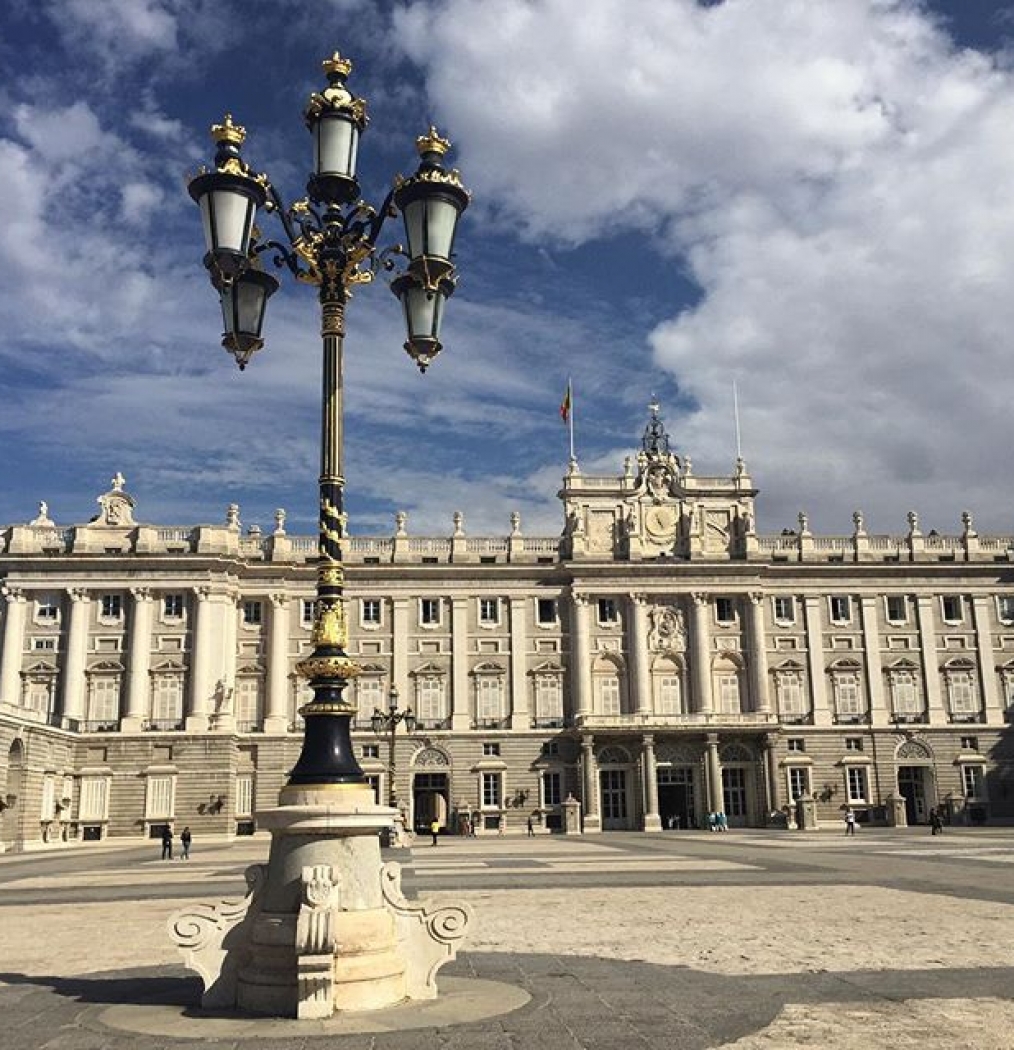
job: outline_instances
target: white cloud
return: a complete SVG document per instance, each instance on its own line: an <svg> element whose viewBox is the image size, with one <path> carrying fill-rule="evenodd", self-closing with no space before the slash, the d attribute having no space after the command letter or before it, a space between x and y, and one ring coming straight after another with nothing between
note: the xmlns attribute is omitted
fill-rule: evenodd
<svg viewBox="0 0 1014 1050"><path fill-rule="evenodd" d="M642 229L661 252L684 259L703 296L651 334L656 359L700 406L690 419L669 421L700 470L726 468L731 458L731 379L739 378L748 459L766 497L761 524L775 526L804 503L817 526L847 531L850 508L864 504L872 528L900 529L909 504L940 528L952 528L966 502L990 528L1010 528L1012 514L1001 478L1014 380L1009 366L1014 315L1014 201L1009 191L1014 165L1014 79L980 53L956 50L915 1L885 0L761 3L733 0L705 8L689 0L641 0L635 12L614 0L585 0L579 17L568 0L446 0L401 8L396 21L405 51L426 68L430 94L461 147L461 163L489 220L516 225L532 242L574 244L625 229Z"/></svg>

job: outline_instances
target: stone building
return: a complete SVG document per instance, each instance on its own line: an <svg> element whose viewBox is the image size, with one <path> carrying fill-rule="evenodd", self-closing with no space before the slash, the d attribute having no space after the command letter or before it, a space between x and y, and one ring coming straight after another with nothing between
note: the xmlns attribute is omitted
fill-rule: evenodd
<svg viewBox="0 0 1014 1050"><path fill-rule="evenodd" d="M582 801L584 830L701 828L710 812L723 810L731 826L795 825L796 799L811 800L817 821L838 821L848 805L862 821L925 821L932 806L954 821L1014 821L1014 537L979 536L965 513L960 536L924 535L913 512L904 535L870 535L857 511L850 536L814 537L801 513L798 529L769 537L756 533L753 482L740 459L729 477L701 477L674 451L655 409L639 450L615 477L587 476L572 462L560 490L564 525L561 536L528 537L515 514L505 537L470 537L459 513L448 537L414 537L400 513L393 536L345 539L350 653L365 670L351 687L360 708L353 735L362 765L383 800L389 795L388 737L371 732L369 718L394 688L419 719L414 733L395 735L395 787L399 802L417 828L435 818L456 831L467 814L480 835L524 828L530 815L542 830L560 829L568 794ZM0 807L0 841L7 847L157 834L166 821L206 836L250 833L259 807L272 805L301 744L300 706L309 696L292 667L310 647L316 539L288 535L282 510L270 535L243 529L234 505L223 524L167 527L138 523L134 499L118 474L91 521L70 527L53 523L44 504L33 522L0 529Z"/></svg>

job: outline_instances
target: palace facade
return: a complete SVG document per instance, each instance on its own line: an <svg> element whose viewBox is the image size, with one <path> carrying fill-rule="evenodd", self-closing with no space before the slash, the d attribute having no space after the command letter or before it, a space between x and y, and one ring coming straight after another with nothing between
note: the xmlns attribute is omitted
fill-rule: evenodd
<svg viewBox="0 0 1014 1050"><path fill-rule="evenodd" d="M1014 822L1014 537L978 536L967 513L959 536L924 535L914 512L903 535L870 535L857 511L850 536L814 537L803 514L797 529L769 537L756 533L753 483L741 459L729 477L698 477L689 459L675 454L655 412L638 451L615 477L587 476L572 461L561 489L564 526L561 536L527 537L516 514L503 537L471 537L458 513L449 537L413 537L401 513L392 536L345 538L350 653L364 669L351 686L359 708L352 739L381 800L390 795L390 738L370 730L372 711L387 708L391 687L418 718L414 732L394 734L394 787L411 826L437 820L455 832L468 820L480 835L524 829L530 816L541 831L561 829L568 795L580 800L584 831L705 827L709 812L724 811L731 826L794 825L800 798L819 822L838 821L850 805L862 822L924 822L933 806L953 821ZM222 524L166 527L138 523L134 499L118 474L93 520L66 528L51 521L44 503L33 522L0 529L0 842L6 847L155 835L165 823L190 826L196 836L251 833L258 808L273 805L301 744L300 706L310 697L293 666L311 647L316 537L289 536L280 510L272 534L243 528L233 505Z"/></svg>

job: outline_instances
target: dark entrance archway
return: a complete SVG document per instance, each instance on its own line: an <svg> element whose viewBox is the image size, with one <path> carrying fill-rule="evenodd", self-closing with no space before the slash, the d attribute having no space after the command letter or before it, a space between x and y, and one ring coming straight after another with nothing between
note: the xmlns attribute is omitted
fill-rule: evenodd
<svg viewBox="0 0 1014 1050"><path fill-rule="evenodd" d="M422 833L429 832L431 823L435 820L443 827L448 826L450 789L448 773L425 772L414 774L412 787L414 831Z"/></svg>
<svg viewBox="0 0 1014 1050"><path fill-rule="evenodd" d="M6 775L0 793L0 799L4 807L0 816L0 839L14 851L20 850L23 845L23 826L22 815L24 806L25 754L23 742L16 738L12 743L9 750Z"/></svg>

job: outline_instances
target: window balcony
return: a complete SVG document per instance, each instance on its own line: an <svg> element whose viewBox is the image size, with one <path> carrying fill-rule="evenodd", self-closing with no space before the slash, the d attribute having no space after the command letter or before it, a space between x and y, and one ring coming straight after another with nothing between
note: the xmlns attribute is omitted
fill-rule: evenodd
<svg viewBox="0 0 1014 1050"><path fill-rule="evenodd" d="M451 720L448 718L439 719L417 720L415 724L414 731L431 731L448 730L451 726Z"/></svg>
<svg viewBox="0 0 1014 1050"><path fill-rule="evenodd" d="M980 710L979 712L950 712L949 719L951 723L956 724L980 723L985 720L983 714Z"/></svg>
<svg viewBox="0 0 1014 1050"><path fill-rule="evenodd" d="M237 732L244 733L250 733L263 732L263 724L261 720L246 720L244 721L237 721L236 726Z"/></svg>
<svg viewBox="0 0 1014 1050"><path fill-rule="evenodd" d="M501 729L506 727L508 723L507 718L497 718L475 719L472 724L472 729Z"/></svg>
<svg viewBox="0 0 1014 1050"><path fill-rule="evenodd" d="M551 718L534 718L531 723L533 729L559 729L567 727L567 720L562 716Z"/></svg>
<svg viewBox="0 0 1014 1050"><path fill-rule="evenodd" d="M120 725L119 719L112 720L93 720L78 722L78 730L83 733L91 733L114 732L119 731Z"/></svg>
<svg viewBox="0 0 1014 1050"><path fill-rule="evenodd" d="M146 731L160 732L165 731L182 731L184 728L184 721L173 719L163 719L161 720L151 720L146 723L144 727Z"/></svg>

